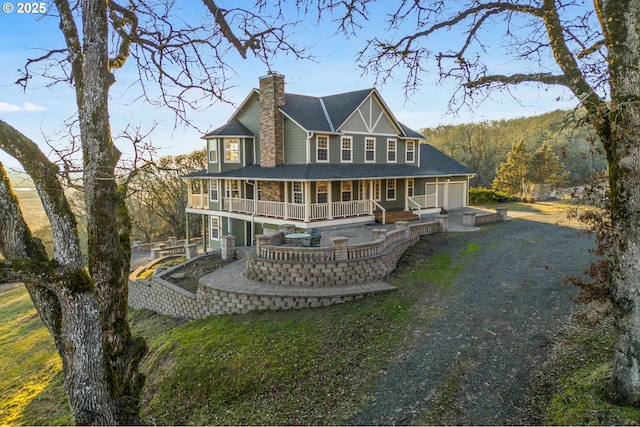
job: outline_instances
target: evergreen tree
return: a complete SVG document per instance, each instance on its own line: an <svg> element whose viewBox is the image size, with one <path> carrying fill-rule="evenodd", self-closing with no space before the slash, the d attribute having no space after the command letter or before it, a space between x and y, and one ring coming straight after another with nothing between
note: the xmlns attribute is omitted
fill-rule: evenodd
<svg viewBox="0 0 640 427"><path fill-rule="evenodd" d="M523 197L525 192L524 186L529 174L529 166L531 157L526 148L524 140L520 140L520 142L514 144L505 161L501 163L497 170L496 177L493 182L493 188L499 191L503 191L510 194L518 195L518 197Z"/></svg>

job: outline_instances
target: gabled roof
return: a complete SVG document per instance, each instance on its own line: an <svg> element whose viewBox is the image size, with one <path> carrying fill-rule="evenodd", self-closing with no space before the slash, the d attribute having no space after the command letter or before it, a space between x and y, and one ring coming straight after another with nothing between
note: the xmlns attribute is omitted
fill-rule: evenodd
<svg viewBox="0 0 640 427"><path fill-rule="evenodd" d="M375 88L360 90L320 97L296 94L285 93L285 105L279 108L282 113L306 131L311 132L338 133L340 126L344 124L366 100L369 96L374 96L387 114L392 122L396 124L401 137L424 139L424 136L402 124L397 120ZM248 95L229 119L229 123L235 121L240 111L254 99L259 96L259 90L254 88ZM204 138L225 127L223 126L208 134ZM217 135L228 136L224 134Z"/></svg>
<svg viewBox="0 0 640 427"><path fill-rule="evenodd" d="M220 136L229 137L254 137L254 134L248 129L239 121L234 119L230 121L224 125L210 132L201 138L205 139L212 138Z"/></svg>
<svg viewBox="0 0 640 427"><path fill-rule="evenodd" d="M306 180L317 181L348 179L374 179L416 177L426 177L464 175L474 175L467 168L430 145L426 144L420 144L420 167L404 164L348 164L344 163L338 164L310 164L282 165L275 167L261 167L257 164L238 169L217 173L209 173L205 170L184 175L188 178L213 178L300 181Z"/></svg>

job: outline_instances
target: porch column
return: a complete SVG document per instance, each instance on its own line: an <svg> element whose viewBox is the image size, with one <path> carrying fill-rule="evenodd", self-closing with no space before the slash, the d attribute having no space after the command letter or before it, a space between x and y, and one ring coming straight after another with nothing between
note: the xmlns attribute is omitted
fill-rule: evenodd
<svg viewBox="0 0 640 427"><path fill-rule="evenodd" d="M304 212L304 222L310 222L311 202L311 182L307 181L305 182L304 183L304 199L305 203Z"/></svg>
<svg viewBox="0 0 640 427"><path fill-rule="evenodd" d="M408 180L406 177L404 180L404 194L405 192L404 200L405 208L404 206L404 211L409 211L409 205L408 196L409 198L408 189Z"/></svg>
<svg viewBox="0 0 640 427"><path fill-rule="evenodd" d="M185 212L185 231L186 243L187 245L190 244L190 240L189 223L189 213L187 212Z"/></svg>
<svg viewBox="0 0 640 427"><path fill-rule="evenodd" d="M369 198L370 202L369 207L370 210L369 215L373 215L374 209L374 205L372 201L374 200L375 194L375 187L374 180L370 180L369 183Z"/></svg>
<svg viewBox="0 0 640 427"><path fill-rule="evenodd" d="M333 182L332 181L328 181L328 191L327 198L328 204L327 215L327 219L332 220L333 218L333 205L332 186Z"/></svg>
<svg viewBox="0 0 640 427"><path fill-rule="evenodd" d="M288 214L289 210L289 184L286 180L284 183L284 204L285 202L284 211L284 218L285 220L289 218Z"/></svg>

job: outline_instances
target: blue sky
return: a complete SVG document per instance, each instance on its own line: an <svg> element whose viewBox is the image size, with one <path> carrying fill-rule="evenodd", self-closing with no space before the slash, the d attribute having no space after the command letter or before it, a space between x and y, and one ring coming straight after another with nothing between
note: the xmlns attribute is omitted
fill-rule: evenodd
<svg viewBox="0 0 640 427"><path fill-rule="evenodd" d="M27 59L40 56L48 49L64 47L56 17L17 13L18 1L2 0L4 12L7 3L14 7L12 13L0 12L0 63L4 64L0 71L0 118L10 124L40 145L46 153L51 152L44 142L48 138L55 147L64 143L56 136L64 132L65 122L73 118L75 110L74 91L67 85L47 86L47 81L34 78L26 92L14 84ZM382 0L369 15L369 20L358 35L348 40L335 34L336 26L328 20L317 26L315 20L306 20L292 37L298 44L309 47L309 52L315 57L314 61L295 61L290 57L278 57L273 59L272 69L285 75L286 92L311 95L326 95L373 87L375 82L373 75L362 75L355 62L356 53L363 48L366 37L384 27L383 17L395 3ZM400 121L416 130L441 124L461 123L512 118L539 114L560 108L572 108L576 103L569 94L558 88L517 87L512 90L519 102L508 96L495 96L472 109L464 108L456 115L448 111L448 103L455 89L453 85L439 85L436 75L425 75L419 93L406 100L400 82L391 82L377 87L385 101ZM161 154L187 153L203 147L202 133L224 124L234 111L233 105L218 103L203 111L191 111L188 116L196 129L179 125L175 129L173 116L167 109L152 107L135 100L139 95L139 88L128 79L133 71L132 64L116 72L116 82L110 93L110 111L113 135L117 135L128 123L149 130L155 121L158 125L150 138ZM237 107L258 83L258 78L266 74L268 68L254 59L244 60L239 57L230 59L234 65L233 88L226 94ZM0 159L6 166L15 167L16 163L0 150ZM219 1L220 5L241 3L254 4L253 0ZM193 5L194 10L202 10L201 2L188 1L180 6ZM509 63L497 56L493 59L502 68L509 68ZM127 145L118 144L126 156L130 151ZM54 7L46 1L45 8Z"/></svg>

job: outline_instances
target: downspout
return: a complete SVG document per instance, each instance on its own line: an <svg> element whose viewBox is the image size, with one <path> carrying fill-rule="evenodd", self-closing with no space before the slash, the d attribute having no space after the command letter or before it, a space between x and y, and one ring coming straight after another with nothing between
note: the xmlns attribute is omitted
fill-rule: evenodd
<svg viewBox="0 0 640 427"><path fill-rule="evenodd" d="M307 133L306 144L306 163L309 164L311 163L310 145L312 137L313 137L313 132L309 132Z"/></svg>

